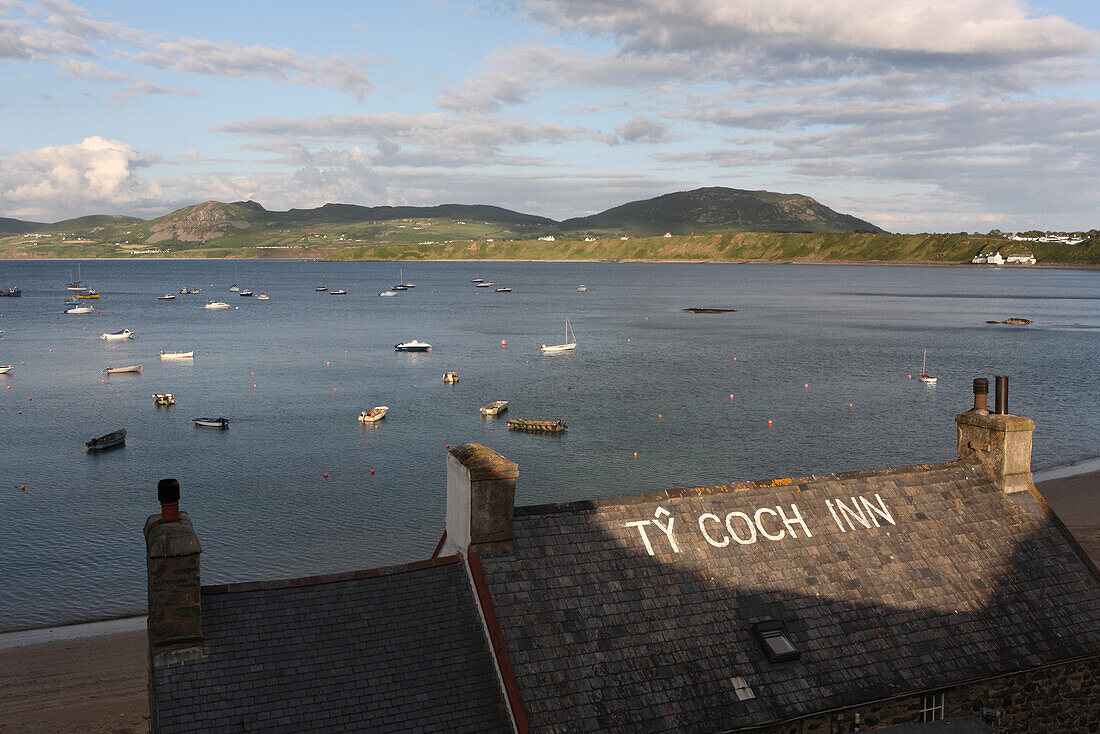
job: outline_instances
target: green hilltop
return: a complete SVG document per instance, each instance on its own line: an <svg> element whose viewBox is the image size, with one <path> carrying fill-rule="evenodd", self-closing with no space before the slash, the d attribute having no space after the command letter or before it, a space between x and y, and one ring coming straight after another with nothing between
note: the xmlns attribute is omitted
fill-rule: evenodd
<svg viewBox="0 0 1100 734"><path fill-rule="evenodd" d="M1100 237L1078 245L1010 241L1002 237L959 234L893 235L866 221L834 211L806 196L710 187L628 203L594 215L560 222L495 206L448 204L430 207L329 204L316 208L269 211L256 201L199 203L150 220L100 214L46 224L0 218L0 259L132 257L165 258L320 258L332 260L420 260L443 259L531 260L624 260L967 263L978 252L1033 253L1041 263L1100 264Z"/></svg>

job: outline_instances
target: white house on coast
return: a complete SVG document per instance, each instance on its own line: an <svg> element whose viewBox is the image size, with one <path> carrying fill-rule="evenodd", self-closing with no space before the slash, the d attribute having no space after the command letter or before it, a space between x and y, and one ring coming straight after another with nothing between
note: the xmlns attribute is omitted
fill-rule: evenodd
<svg viewBox="0 0 1100 734"><path fill-rule="evenodd" d="M1035 257L1031 254L1026 253L1022 254L1015 254L1004 257L998 251L993 253L976 255L972 260L972 264L988 264L993 265L1018 264L1031 265L1037 262Z"/></svg>

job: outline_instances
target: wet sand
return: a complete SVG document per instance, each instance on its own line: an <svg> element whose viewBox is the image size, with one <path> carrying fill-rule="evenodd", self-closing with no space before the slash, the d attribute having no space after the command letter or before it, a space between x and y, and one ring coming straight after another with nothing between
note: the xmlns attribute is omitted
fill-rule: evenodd
<svg viewBox="0 0 1100 734"><path fill-rule="evenodd" d="M147 674L147 649L144 631L125 631L0 648L0 732L15 734L79 733L90 734L135 734L148 731ZM1039 484L1039 489L1096 564L1100 565L1100 470L1086 474L1049 480Z"/></svg>

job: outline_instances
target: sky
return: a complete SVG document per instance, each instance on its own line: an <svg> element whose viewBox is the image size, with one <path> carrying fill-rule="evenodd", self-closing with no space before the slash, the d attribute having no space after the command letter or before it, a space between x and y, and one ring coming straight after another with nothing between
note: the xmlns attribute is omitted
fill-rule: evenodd
<svg viewBox="0 0 1100 734"><path fill-rule="evenodd" d="M706 186L799 193L894 232L1084 230L1100 227L1100 4L1092 0L437 0L320 0L313 2L190 0L186 3L0 0L0 216L48 222L89 214L125 214L149 219L201 201L258 201L268 209L309 208L332 202L366 205L485 203L559 219L594 213L626 202Z"/></svg>

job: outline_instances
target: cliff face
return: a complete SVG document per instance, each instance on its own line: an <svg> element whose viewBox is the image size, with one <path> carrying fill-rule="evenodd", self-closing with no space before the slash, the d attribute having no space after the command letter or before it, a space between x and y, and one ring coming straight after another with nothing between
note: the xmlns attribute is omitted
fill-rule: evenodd
<svg viewBox="0 0 1100 734"><path fill-rule="evenodd" d="M221 236L231 229L246 230L252 227L252 220L258 212L265 212L262 206L254 202L228 204L212 201L178 210L153 222L150 227L150 234L145 242L152 243L173 239L183 242L206 242Z"/></svg>

